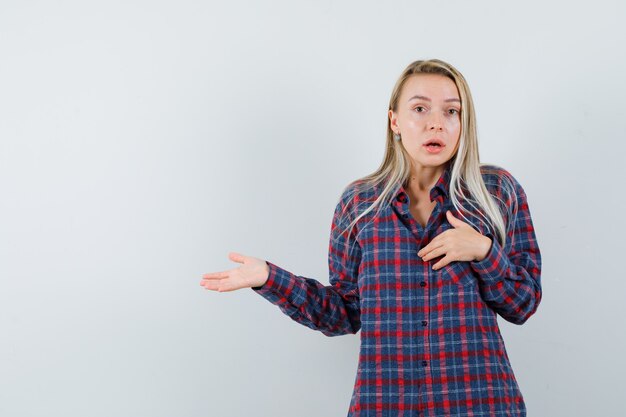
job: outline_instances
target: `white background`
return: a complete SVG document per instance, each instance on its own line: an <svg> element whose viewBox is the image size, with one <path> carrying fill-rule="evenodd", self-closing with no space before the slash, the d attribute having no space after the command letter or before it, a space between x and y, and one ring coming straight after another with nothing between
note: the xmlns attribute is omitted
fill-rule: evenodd
<svg viewBox="0 0 626 417"><path fill-rule="evenodd" d="M341 416L347 413L358 357L358 335L329 338L296 323L250 289L225 293L208 292L198 286L202 273L235 267L226 257L231 250L271 261L293 272L328 283L327 250L332 211L345 184L378 168L383 156L388 101L394 83L406 65L419 58L441 58L458 67L470 84L477 108L481 162L500 164L514 175L526 190L543 261L543 300L536 314L522 327L500 320L509 355L531 416L618 416L623 414L625 333L624 212L625 72L624 2L374 1L16 1L1 0L0 5L0 416L154 417L167 416Z"/></svg>

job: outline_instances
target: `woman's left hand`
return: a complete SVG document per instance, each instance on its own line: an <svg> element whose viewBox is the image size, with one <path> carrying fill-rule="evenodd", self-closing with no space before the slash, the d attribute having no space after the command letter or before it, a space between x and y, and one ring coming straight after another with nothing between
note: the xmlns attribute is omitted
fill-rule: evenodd
<svg viewBox="0 0 626 417"><path fill-rule="evenodd" d="M433 269L438 269L454 261L480 261L484 259L490 250L492 242L490 238L485 236L478 232L469 224L455 217L449 209L446 214L448 220L453 227L441 233L434 238L418 252L418 256L422 257L423 261L427 261L445 254L443 258L433 265Z"/></svg>

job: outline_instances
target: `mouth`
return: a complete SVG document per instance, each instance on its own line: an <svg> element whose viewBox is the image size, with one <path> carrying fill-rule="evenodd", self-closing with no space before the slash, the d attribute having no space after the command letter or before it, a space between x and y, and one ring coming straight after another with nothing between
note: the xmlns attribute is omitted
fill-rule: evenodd
<svg viewBox="0 0 626 417"><path fill-rule="evenodd" d="M445 146L445 144L439 139L434 138L429 140L425 143L423 145L427 150L428 151L432 153L437 153L441 151Z"/></svg>
<svg viewBox="0 0 626 417"><path fill-rule="evenodd" d="M424 146L438 146L442 147L445 146L444 142L441 140L437 138L433 138L424 143L423 147Z"/></svg>

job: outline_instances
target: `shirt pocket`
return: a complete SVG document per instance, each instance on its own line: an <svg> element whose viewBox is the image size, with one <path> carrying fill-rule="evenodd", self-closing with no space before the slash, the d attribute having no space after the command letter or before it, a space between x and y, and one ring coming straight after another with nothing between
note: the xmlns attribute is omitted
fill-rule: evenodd
<svg viewBox="0 0 626 417"><path fill-rule="evenodd" d="M464 261L452 261L436 271L438 275L437 277L443 285L456 285L468 288L476 287L477 284L476 279L473 275L472 270L468 262Z"/></svg>
<svg viewBox="0 0 626 417"><path fill-rule="evenodd" d="M436 271L438 273L437 277L443 285L449 284L452 285L457 285L468 288L477 288L477 282L472 269L468 261L453 261ZM454 227L446 220L439 224L433 236L433 238ZM484 235L485 233L481 224L476 225L471 223L472 227L480 233ZM468 221L462 218L456 209L450 208L454 216L466 222ZM443 259L443 256L432 260L433 264Z"/></svg>

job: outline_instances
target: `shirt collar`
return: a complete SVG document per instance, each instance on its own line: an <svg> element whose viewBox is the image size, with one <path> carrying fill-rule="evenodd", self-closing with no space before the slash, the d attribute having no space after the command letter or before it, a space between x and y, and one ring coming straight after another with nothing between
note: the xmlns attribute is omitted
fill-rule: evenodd
<svg viewBox="0 0 626 417"><path fill-rule="evenodd" d="M435 200L438 196L448 197L448 195L451 175L451 171L453 166L453 161L448 161L444 170L438 180L430 191L430 198L431 202ZM402 184L398 190L396 194L396 199L402 202L408 201L408 194L405 188Z"/></svg>

